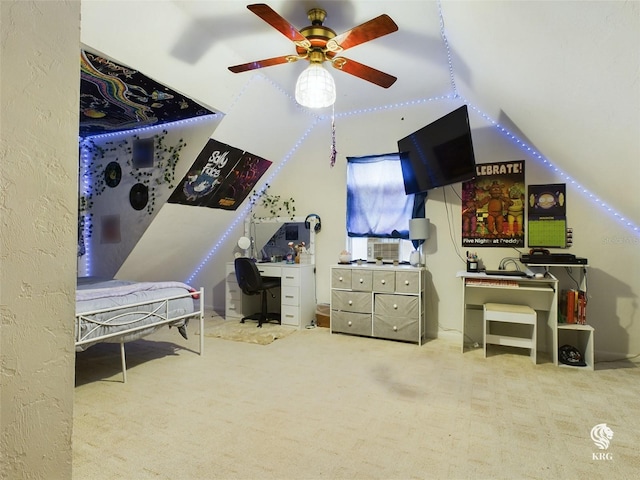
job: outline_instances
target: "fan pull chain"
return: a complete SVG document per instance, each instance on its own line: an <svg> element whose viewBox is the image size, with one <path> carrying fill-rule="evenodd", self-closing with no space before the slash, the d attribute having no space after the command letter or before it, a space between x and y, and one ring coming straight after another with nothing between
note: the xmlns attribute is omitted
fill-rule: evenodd
<svg viewBox="0 0 640 480"><path fill-rule="evenodd" d="M336 146L335 123L335 104L333 104L332 107L332 141L330 153L330 167L334 167L336 159L337 153Z"/></svg>

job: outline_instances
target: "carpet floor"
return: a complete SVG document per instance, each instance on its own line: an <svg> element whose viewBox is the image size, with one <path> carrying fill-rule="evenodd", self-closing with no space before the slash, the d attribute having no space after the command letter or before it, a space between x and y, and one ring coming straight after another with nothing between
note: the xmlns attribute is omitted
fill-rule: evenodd
<svg viewBox="0 0 640 480"><path fill-rule="evenodd" d="M461 354L458 344L432 339L422 346L329 333L326 327L296 331L265 346L210 336L221 319L208 316L205 323L204 356L197 355L198 333L190 326L190 340L183 340L175 329L164 329L143 340L127 344L128 382L122 383L118 345L97 345L77 355L73 442L74 480L127 479L454 479L631 479L640 471L640 408L640 368L629 361L596 364L596 371L556 367L543 358L535 367L527 355L504 348L483 359L481 348ZM608 449L598 449L591 437L591 428L604 422L613 433Z"/></svg>

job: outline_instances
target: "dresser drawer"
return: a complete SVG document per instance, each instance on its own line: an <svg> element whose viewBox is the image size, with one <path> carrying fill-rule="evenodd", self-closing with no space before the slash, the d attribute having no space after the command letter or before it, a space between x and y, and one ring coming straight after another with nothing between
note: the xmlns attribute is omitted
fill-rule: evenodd
<svg viewBox="0 0 640 480"><path fill-rule="evenodd" d="M373 336L378 337L403 341L419 342L419 324L416 318L408 318L396 316L388 316L375 314L373 324Z"/></svg>
<svg viewBox="0 0 640 480"><path fill-rule="evenodd" d="M299 287L283 286L281 288L281 301L282 305L286 305L297 306L300 304L299 291Z"/></svg>
<svg viewBox="0 0 640 480"><path fill-rule="evenodd" d="M399 293L420 293L420 271L397 271L396 274L396 286L395 291Z"/></svg>
<svg viewBox="0 0 640 480"><path fill-rule="evenodd" d="M419 296L380 294L376 294L374 299L376 313L384 316L417 318L419 313Z"/></svg>
<svg viewBox="0 0 640 480"><path fill-rule="evenodd" d="M372 292L373 280L372 271L366 271L363 269L355 269L352 273L351 288L354 290L369 292Z"/></svg>
<svg viewBox="0 0 640 480"><path fill-rule="evenodd" d="M352 270L348 269L331 269L331 287L336 288L351 289Z"/></svg>
<svg viewBox="0 0 640 480"><path fill-rule="evenodd" d="M332 299L331 308L334 310L339 310L353 312L368 313L372 313L372 302L370 293L362 292L354 292L350 291L334 290L332 293Z"/></svg>
<svg viewBox="0 0 640 480"><path fill-rule="evenodd" d="M372 290L375 292L384 292L393 293L395 290L395 282L396 274L394 271L374 270L373 275Z"/></svg>
<svg viewBox="0 0 640 480"><path fill-rule="evenodd" d="M345 333L370 336L372 333L372 318L370 314L346 312L332 310L330 319L331 331Z"/></svg>

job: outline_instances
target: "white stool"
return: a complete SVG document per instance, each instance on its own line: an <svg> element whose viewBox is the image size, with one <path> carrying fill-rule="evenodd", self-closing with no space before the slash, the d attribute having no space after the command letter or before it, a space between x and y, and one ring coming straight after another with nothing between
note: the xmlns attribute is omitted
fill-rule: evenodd
<svg viewBox="0 0 640 480"><path fill-rule="evenodd" d="M537 318L535 310L527 306L492 303L487 303L483 305L484 315L483 327L484 349L484 356L486 359L487 351L487 344L510 346L522 348L529 348L532 361L536 365L537 329ZM530 337L518 337L494 334L490 332L490 322L494 322L532 325L532 332Z"/></svg>

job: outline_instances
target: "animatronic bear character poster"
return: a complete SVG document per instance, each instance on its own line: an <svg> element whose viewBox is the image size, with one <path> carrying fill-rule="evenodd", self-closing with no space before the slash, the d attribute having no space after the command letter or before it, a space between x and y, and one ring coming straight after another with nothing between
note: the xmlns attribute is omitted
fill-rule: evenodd
<svg viewBox="0 0 640 480"><path fill-rule="evenodd" d="M525 192L524 160L504 162L476 165L476 179L462 183L462 247L524 247Z"/></svg>

